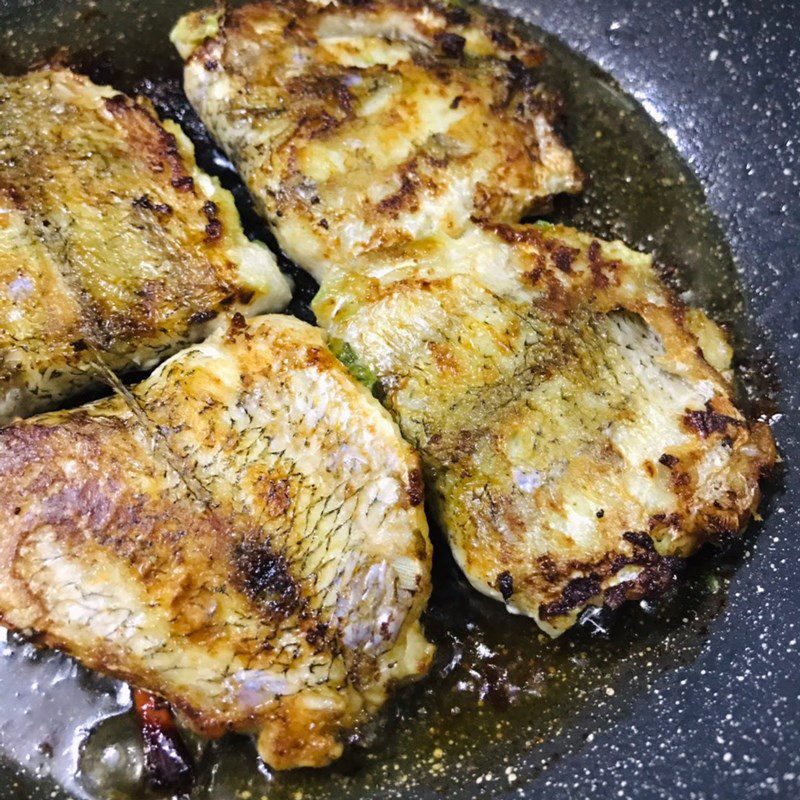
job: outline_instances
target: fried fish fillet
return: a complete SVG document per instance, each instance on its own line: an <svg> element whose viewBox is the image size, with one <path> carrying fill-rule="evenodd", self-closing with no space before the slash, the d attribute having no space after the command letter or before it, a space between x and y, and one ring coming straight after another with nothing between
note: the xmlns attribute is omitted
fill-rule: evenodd
<svg viewBox="0 0 800 800"><path fill-rule="evenodd" d="M376 391L422 457L434 510L468 579L478 590L505 602L510 611L530 615L552 636L564 632L588 604L620 605L624 600L656 595L669 585L678 562L706 541L720 541L737 534L759 502L759 478L775 461L774 441L766 424L749 424L733 403L727 374L732 354L719 328L700 311L684 307L659 281L650 257L563 227L492 224L472 229L456 240L442 237L374 254L357 268L330 270L313 305L320 324L328 330L332 348Z"/></svg>
<svg viewBox="0 0 800 800"><path fill-rule="evenodd" d="M167 697L199 733L216 736L228 730L257 733L259 753L274 768L324 765L341 754L343 737L384 703L393 684L425 674L433 655L418 622L430 590L430 553L418 459L385 410L350 375L326 347L320 331L289 317L262 316L248 322L236 314L228 326L169 360L132 392L75 409L19 420L0 430L0 613L4 625L38 635L43 643L65 650L89 666Z"/></svg>
<svg viewBox="0 0 800 800"><path fill-rule="evenodd" d="M618 605L626 599L654 595L668 587L679 560L704 542L736 534L758 503L758 478L775 460L774 443L765 425L749 425L733 404L727 377L731 352L718 328L699 311L685 308L661 284L648 257L567 229L511 225L553 192L578 190L581 181L570 153L556 137L530 70L540 55L477 12L419 2L263 3L223 14L199 11L180 20L172 36L186 62L184 85L192 103L237 165L287 253L322 282L314 308L342 360L377 392L422 456L435 512L470 582L556 636L570 626L588 604Z"/></svg>
<svg viewBox="0 0 800 800"><path fill-rule="evenodd" d="M582 180L572 156L553 129L556 104L537 83L535 68L543 56L539 48L521 40L502 19L488 19L483 13L421 0L314 2L269 0L236 9L193 12L180 20L171 36L185 62L185 90L192 104L243 175L262 214L270 220L283 251L320 280L330 263L342 263L360 251L416 239L443 229L456 236L473 216L512 222L542 205L555 193L578 191Z"/></svg>
<svg viewBox="0 0 800 800"><path fill-rule="evenodd" d="M159 120L147 101L135 101L63 68L52 68L17 77L0 77L0 425L14 417L50 407L98 380L94 366L99 359L113 371L148 368L189 342L204 338L225 308L249 314L282 308L288 301L291 289L266 247L245 238L230 194L197 168L191 143L174 123Z"/></svg>

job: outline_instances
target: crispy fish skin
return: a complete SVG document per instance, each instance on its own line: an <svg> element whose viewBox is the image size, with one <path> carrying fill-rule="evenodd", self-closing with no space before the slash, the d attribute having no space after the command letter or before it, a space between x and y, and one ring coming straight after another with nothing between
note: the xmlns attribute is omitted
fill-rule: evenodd
<svg viewBox="0 0 800 800"><path fill-rule="evenodd" d="M248 315L282 308L290 299L290 286L266 248L245 238L231 195L195 165L193 146L175 123L160 121L146 100L136 101L61 67L14 77L0 76L0 422L53 406L98 380L94 367L99 357L113 372L149 368L187 344L208 335L222 310L240 311Z"/></svg>
<svg viewBox="0 0 800 800"><path fill-rule="evenodd" d="M418 621L430 591L430 554L418 458L384 410L326 348L321 331L292 318L268 316L246 321L238 314L227 327L165 362L126 399L121 395L75 409L19 420L0 430L0 563L0 613L3 623L62 649L89 666L167 697L199 733L214 736L229 730L257 734L260 755L275 769L324 765L341 755L343 736L383 705L393 684L425 674L433 653Z"/></svg>
<svg viewBox="0 0 800 800"><path fill-rule="evenodd" d="M443 237L365 259L357 268L329 272L313 305L319 323L328 330L333 349L373 382L407 438L421 453L435 512L468 579L480 591L505 602L510 611L532 616L547 633L556 636L572 625L585 606L655 596L671 585L678 562L707 541L721 541L737 534L759 504L759 478L776 462L774 439L765 423L749 424L733 403L727 376L732 354L720 329L700 311L686 308L659 281L650 257L560 226L487 224L453 240Z"/></svg>
<svg viewBox="0 0 800 800"><path fill-rule="evenodd" d="M768 427L748 423L734 405L728 380L731 352L720 331L701 311L685 308L661 285L648 256L565 229L513 224L549 194L580 189L580 178L569 151L555 139L529 70L541 55L479 15L418 2L260 4L225 13L199 12L183 17L171 35L185 61L185 87L190 100L239 168L285 251L322 283L314 309L341 359L382 397L406 437L421 453L435 512L467 577L481 591L532 617L552 636L569 628L585 606L655 595L669 587L679 560L705 541L736 535L758 505L758 479L777 458Z"/></svg>
<svg viewBox="0 0 800 800"><path fill-rule="evenodd" d="M509 222L543 206L552 195L581 189L581 172L552 126L558 106L537 83L535 68L543 56L539 48L521 40L502 19L488 19L483 13L417 0L318 3L292 0L288 2L260 2L237 9L197 11L180 19L171 36L185 61L184 87L195 109L238 168L286 254L321 280L330 263L344 263L359 252L412 240L443 230L457 236L473 216Z"/></svg>

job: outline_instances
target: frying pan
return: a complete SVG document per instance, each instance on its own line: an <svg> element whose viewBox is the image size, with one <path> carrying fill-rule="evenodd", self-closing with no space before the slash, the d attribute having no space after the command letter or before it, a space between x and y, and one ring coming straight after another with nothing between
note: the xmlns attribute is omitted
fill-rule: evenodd
<svg viewBox="0 0 800 800"><path fill-rule="evenodd" d="M800 798L800 581L794 536L800 496L798 425L800 330L800 207L798 200L800 130L799 5L793 2L653 0L510 0L497 5L533 25L554 55L544 75L566 98L566 133L592 180L584 197L556 203L551 216L655 252L669 279L728 326L740 354L741 400L753 414L770 417L785 463L766 490L762 522L752 525L742 543L722 553L702 553L692 561L678 591L658 606L628 608L616 619L594 616L557 642L543 641L530 621L509 618L497 606L467 591L439 540L435 566L437 586L426 624L441 652L431 681L400 694L393 713L362 734L342 763L321 773L273 776L257 765L252 746L244 739L196 746L199 774L197 798L261 797L534 798ZM0 798L139 797L137 746L126 687L86 672L68 660L10 637L0 657ZM184 1L1 0L0 5L0 69L14 73L65 48L73 63L123 90L140 89L151 95L162 113L178 117L198 144L198 160L235 191L249 233L270 240L236 178L194 119L177 89L180 66L165 36L179 14L198 3ZM291 311L307 318L313 283L301 276Z"/></svg>

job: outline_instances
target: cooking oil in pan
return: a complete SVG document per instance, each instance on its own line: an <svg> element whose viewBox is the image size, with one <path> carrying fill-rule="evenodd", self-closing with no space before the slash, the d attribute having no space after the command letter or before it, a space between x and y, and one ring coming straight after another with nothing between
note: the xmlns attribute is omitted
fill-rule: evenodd
<svg viewBox="0 0 800 800"><path fill-rule="evenodd" d="M579 627L555 642L543 636L531 620L514 617L467 587L436 530L435 589L426 618L427 633L438 645L438 659L429 679L400 693L389 711L355 737L342 761L327 770L272 774L258 762L251 740L238 736L207 744L193 740L198 768L195 797L206 800L276 798L409 798L461 791L483 797L527 783L568 752L580 749L600 729L623 717L662 674L696 658L725 602L727 582L742 560L743 546L724 554L703 553L693 560L677 589L655 607L645 603L625 609L613 620L601 613L586 615ZM749 326L736 270L720 230L705 205L702 191L665 136L640 107L603 74L555 40L531 28L530 36L544 41L550 56L543 77L565 97L565 132L590 180L582 197L558 200L549 217L653 252L679 290L729 328L740 354L746 354ZM141 752L126 686L88 673L69 659L9 637L0 656L0 683L7 701L0 719L0 796L17 798L79 795L106 800L142 797ZM180 65L165 37L174 20L192 4L165 0L135 3L95 2L41 2L23 10L0 10L0 68L16 72L64 47L73 63L123 90L147 92L163 114L177 118L196 142L199 162L235 192L248 232L273 243L227 161L207 138L180 91ZM299 283L291 311L309 320L313 281L285 262ZM765 395L766 388L743 385L742 402Z"/></svg>

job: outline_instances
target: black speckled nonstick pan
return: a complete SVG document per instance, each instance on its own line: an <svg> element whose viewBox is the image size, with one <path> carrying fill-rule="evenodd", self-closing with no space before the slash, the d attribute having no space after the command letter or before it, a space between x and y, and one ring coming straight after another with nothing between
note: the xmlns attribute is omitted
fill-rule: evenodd
<svg viewBox="0 0 800 800"><path fill-rule="evenodd" d="M634 800L744 800L800 797L800 522L798 411L800 395L800 3L757 0L508 0L497 5L531 25L530 35L545 42L550 55L544 78L565 97L565 132L591 182L582 197L559 201L549 216L653 252L680 290L728 327L737 346L740 401L754 414L770 419L784 462L767 488L760 521L752 524L742 541L723 552L705 551L692 560L678 589L661 603L632 605L613 618L597 614L557 641L546 640L530 620L510 617L498 605L468 590L437 537L435 590L425 626L440 648L432 677L401 695L390 712L352 744L343 760L329 770L274 774L259 765L252 743L244 737L197 743L197 800L336 798L630 798ZM0 654L0 798L82 797L103 800L149 797L141 787L141 751L127 687L89 673L65 658L9 636ZM248 204L246 193L192 114L180 89L180 63L166 36L178 16L203 0L0 0L0 71L17 72L62 50L69 62L122 90L148 93L162 114L178 118L197 145L199 162L234 190L249 234L273 241ZM314 284L285 262L299 280L292 312L309 319Z"/></svg>

